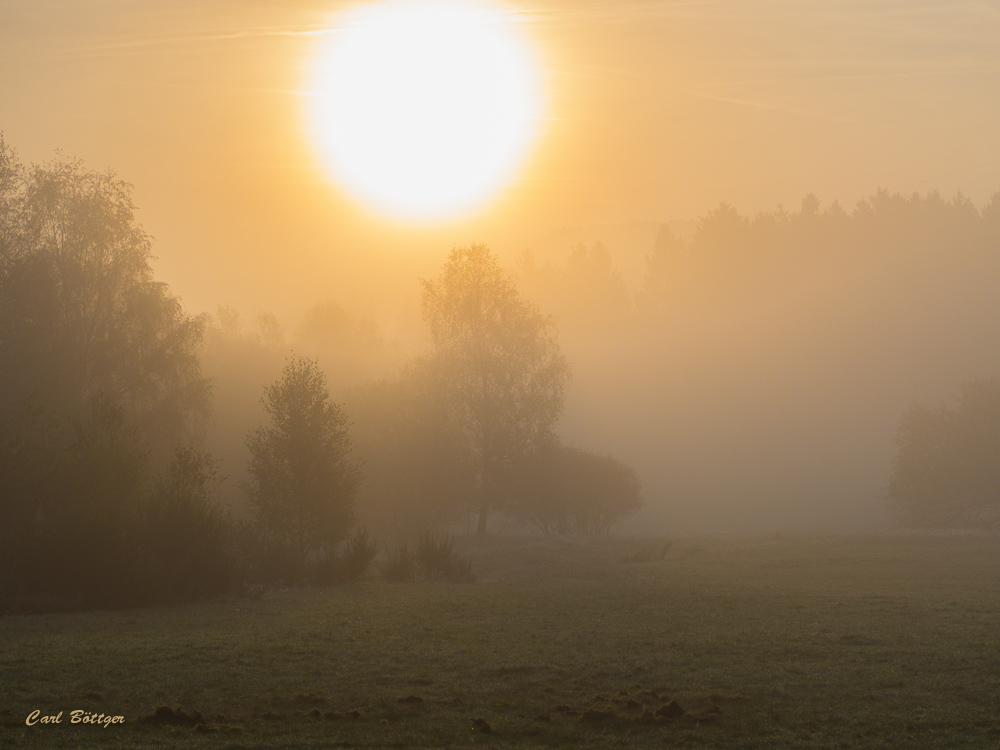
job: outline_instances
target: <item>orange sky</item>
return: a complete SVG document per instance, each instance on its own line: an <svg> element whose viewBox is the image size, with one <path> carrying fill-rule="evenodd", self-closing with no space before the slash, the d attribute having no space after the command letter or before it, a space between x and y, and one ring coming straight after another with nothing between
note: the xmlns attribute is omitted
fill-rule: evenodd
<svg viewBox="0 0 1000 750"><path fill-rule="evenodd" d="M314 37L342 3L239 1L33 0L0 5L0 130L26 161L46 161L57 148L95 168L112 168L134 184L140 219L154 236L160 274L193 309L213 309L218 302L291 314L329 295L350 302L351 289L387 275L416 289L415 276L432 274L451 246L481 240L508 254L547 242L565 227L599 238L623 222L695 219L724 199L746 213L797 205L808 191L848 206L882 186L894 191L961 190L980 205L1000 186L1000 54L1000 3L852 1L515 2L545 60L552 118L531 161L515 185L490 207L471 219L414 230L393 226L364 213L330 186L302 135L300 70ZM627 267L643 247L611 247Z"/></svg>

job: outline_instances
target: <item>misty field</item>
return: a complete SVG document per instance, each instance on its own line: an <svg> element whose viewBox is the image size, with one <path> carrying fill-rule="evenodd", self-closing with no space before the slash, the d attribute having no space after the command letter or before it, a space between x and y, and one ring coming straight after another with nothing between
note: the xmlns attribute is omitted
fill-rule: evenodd
<svg viewBox="0 0 1000 750"><path fill-rule="evenodd" d="M479 580L473 584L391 584L373 580L339 588L283 590L174 608L0 618L0 721L3 747L615 747L906 748L1000 747L1000 539L976 536L674 541L664 554L663 540L462 539ZM124 716L124 724L104 727L69 723L71 711ZM61 724L24 724L34 709L42 716L63 713Z"/></svg>

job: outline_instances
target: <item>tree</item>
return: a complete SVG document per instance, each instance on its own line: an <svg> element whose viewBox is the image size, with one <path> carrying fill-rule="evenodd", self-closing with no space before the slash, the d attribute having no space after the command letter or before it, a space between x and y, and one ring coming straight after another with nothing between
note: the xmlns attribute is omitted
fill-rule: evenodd
<svg viewBox="0 0 1000 750"><path fill-rule="evenodd" d="M504 489L514 463L550 438L553 426L562 410L569 369L557 343L553 323L520 295L511 276L504 273L486 245L474 245L453 250L437 280L423 280L423 313L434 343L434 359L445 384L449 412L465 438L475 462L478 500L478 534L485 534L490 512L502 505Z"/></svg>
<svg viewBox="0 0 1000 750"><path fill-rule="evenodd" d="M29 406L0 424L0 475L4 480L6 524L0 525L0 602L70 606L129 606L199 597L222 592L232 581L232 568L229 552L229 520L217 509L214 490L218 484L212 458L188 446L179 446L166 470L151 483L150 454L135 428L128 425L121 409L100 398L94 400L86 418L64 425Z"/></svg>
<svg viewBox="0 0 1000 750"><path fill-rule="evenodd" d="M149 596L157 601L171 601L202 597L223 592L232 582L234 573L230 552L230 522L216 504L216 492L223 479L218 476L216 463L211 456L189 445L178 445L168 466L153 488L146 510L141 561L146 570L144 586Z"/></svg>
<svg viewBox="0 0 1000 750"><path fill-rule="evenodd" d="M346 535L354 520L354 499L360 483L360 469L352 457L347 417L338 405L331 400L325 376L316 361L304 358L292 358L277 381L266 387L262 403L270 420L270 426L261 426L249 433L247 443L251 454L246 492L265 533L289 549L301 576L312 553L329 553Z"/></svg>
<svg viewBox="0 0 1000 750"><path fill-rule="evenodd" d="M588 336L593 336L595 332L619 330L632 311L631 295L614 264L610 253L601 241L589 248L581 243L573 248L568 257L563 278L556 288L561 297L561 320L572 321L578 331L585 331Z"/></svg>
<svg viewBox="0 0 1000 750"><path fill-rule="evenodd" d="M463 506L474 487L475 480L470 453L466 442L449 417L444 383L435 370L433 360L421 358L409 364L397 378L374 382L353 390L350 400L351 410L357 425L355 439L366 468L366 477L359 498L367 519L403 538L452 524L460 519Z"/></svg>
<svg viewBox="0 0 1000 750"><path fill-rule="evenodd" d="M561 533L606 534L616 522L640 509L642 505L640 483L634 469L609 455L600 455L582 449L553 442L526 462L517 479L518 492L514 513L522 521L533 525L544 533Z"/></svg>
<svg viewBox="0 0 1000 750"><path fill-rule="evenodd" d="M1000 523L1000 378L968 382L964 385L954 409L943 404L934 410L914 403L903 416L896 437L899 451L893 461L892 472L885 496L889 508L908 526L931 528L965 527L996 528Z"/></svg>
<svg viewBox="0 0 1000 750"><path fill-rule="evenodd" d="M0 429L0 466L5 524L0 537L0 597L53 596L74 605L114 606L136 602L141 583L138 554L148 475L148 453L134 428L128 426L120 409L100 398L93 400L88 416L63 424L31 405L7 418Z"/></svg>
<svg viewBox="0 0 1000 750"><path fill-rule="evenodd" d="M639 307L646 314L659 314L669 309L676 309L682 294L687 293L690 273L689 256L686 245L682 238L674 233L667 224L662 224L658 231L651 254L645 257L645 273L642 288L638 296Z"/></svg>
<svg viewBox="0 0 1000 750"><path fill-rule="evenodd" d="M130 186L110 173L87 171L80 162L61 159L50 164L25 168L0 138L0 363L0 408L14 408L33 394L41 407L69 420L87 413L92 399L99 397L124 410L150 440L168 448L208 412L211 384L201 376L198 353L205 319L187 314L165 284L153 278L151 238L136 221Z"/></svg>

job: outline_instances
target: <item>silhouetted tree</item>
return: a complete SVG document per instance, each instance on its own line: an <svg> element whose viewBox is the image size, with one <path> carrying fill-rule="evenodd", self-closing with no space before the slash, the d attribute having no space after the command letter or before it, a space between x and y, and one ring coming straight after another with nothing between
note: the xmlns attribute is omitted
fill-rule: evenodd
<svg viewBox="0 0 1000 750"><path fill-rule="evenodd" d="M476 464L478 492L478 534L485 534L490 512L502 505L504 484L514 462L547 439L562 409L569 368L559 349L551 321L521 297L512 278L502 270L485 244L453 249L437 280L423 281L423 314L433 339L435 364L446 386L449 411L468 443Z"/></svg>
<svg viewBox="0 0 1000 750"><path fill-rule="evenodd" d="M0 139L0 359L0 408L13 406L34 393L43 407L62 417L83 415L97 395L122 408L141 427L145 437L169 447L209 409L210 387L199 371L198 351L204 319L187 315L165 284L154 279L151 264L151 238L135 220L130 186L111 174L85 170L79 162L60 160L42 166L22 167L13 151Z"/></svg>
<svg viewBox="0 0 1000 750"><path fill-rule="evenodd" d="M216 506L214 464L210 457L190 447L179 447L163 474L152 483L150 454L134 427L127 424L123 412L104 398L94 400L88 413L68 426L30 405L0 423L0 468L7 497L4 520L0 527L0 601L41 602L59 607L127 606L194 598L223 592L230 584L233 574L229 551L229 523Z"/></svg>
<svg viewBox="0 0 1000 750"><path fill-rule="evenodd" d="M572 247L563 266L557 266L548 261L539 261L531 249L524 250L518 258L516 266L520 288L528 298L550 310L559 321L561 335L570 337L579 336L589 339L594 336L618 331L630 320L633 309L632 296L615 264L611 254L603 242L599 241L590 246L580 243Z"/></svg>
<svg viewBox="0 0 1000 750"><path fill-rule="evenodd" d="M349 388L379 376L385 372L392 353L385 345L373 320L353 313L333 301L327 300L308 309L295 332L296 348L318 358L325 371L335 378L334 385L339 388Z"/></svg>
<svg viewBox="0 0 1000 750"><path fill-rule="evenodd" d="M202 368L213 384L212 419L206 427L205 442L220 459L220 469L229 479L218 488L218 494L223 504L232 508L237 517L247 518L246 496L243 490L250 458L246 439L249 432L262 422L265 416L261 400L261 384L278 380L292 350L286 345L274 339L273 326L265 322L269 316L259 316L248 325L244 324L238 311L230 306L219 306L206 325L204 346L202 350Z"/></svg>
<svg viewBox="0 0 1000 750"><path fill-rule="evenodd" d="M264 534L287 547L301 577L314 553L330 553L346 535L354 520L354 500L360 481L359 467L352 457L347 417L338 405L331 400L325 375L314 360L293 357L285 367L280 379L266 387L262 402L270 421L270 425L258 427L248 435L247 442L251 454L246 491Z"/></svg>
<svg viewBox="0 0 1000 750"><path fill-rule="evenodd" d="M668 309L674 309L681 300L681 295L687 292L687 284L690 271L687 262L688 254L685 242L672 231L668 225L664 224L659 228L651 253L645 257L645 271L642 288L638 296L638 305L645 314L661 313Z"/></svg>
<svg viewBox="0 0 1000 750"><path fill-rule="evenodd" d="M943 405L931 410L915 403L903 416L896 438L899 451L893 462L891 478L886 493L887 503L905 525L916 527L957 527L994 528L1000 525L1000 378L973 381L964 385L957 403L953 408Z"/></svg>

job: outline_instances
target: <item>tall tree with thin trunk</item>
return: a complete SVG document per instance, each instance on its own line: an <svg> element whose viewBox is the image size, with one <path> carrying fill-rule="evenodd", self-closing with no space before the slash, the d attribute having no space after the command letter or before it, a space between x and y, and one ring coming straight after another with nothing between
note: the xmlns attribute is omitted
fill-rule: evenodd
<svg viewBox="0 0 1000 750"><path fill-rule="evenodd" d="M503 504L511 470L518 460L552 438L552 430L562 410L570 370L557 344L553 322L520 296L512 277L503 271L485 244L453 249L437 280L423 280L423 314L434 341L434 356L446 388L450 413L464 435L477 467L478 534L485 534L490 513Z"/></svg>

